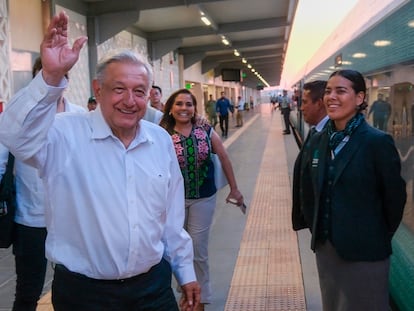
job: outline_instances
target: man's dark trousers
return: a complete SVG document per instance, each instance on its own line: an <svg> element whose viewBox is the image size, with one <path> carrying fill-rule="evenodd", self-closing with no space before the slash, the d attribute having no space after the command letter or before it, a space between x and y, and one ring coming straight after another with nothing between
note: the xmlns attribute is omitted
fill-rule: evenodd
<svg viewBox="0 0 414 311"><path fill-rule="evenodd" d="M221 115L219 117L221 132L222 130L222 136L227 137L228 133L229 114L223 115L219 114Z"/></svg>
<svg viewBox="0 0 414 311"><path fill-rule="evenodd" d="M15 256L16 273L17 275L15 299L13 307L13 311L35 311L37 306L37 302L42 292L43 288L47 264L47 260L45 257L45 242L47 233L46 228L29 227L16 223L15 230L15 235L13 243L13 253Z"/></svg>
<svg viewBox="0 0 414 311"><path fill-rule="evenodd" d="M281 111L284 119L285 127L285 131L286 133L290 133L290 108L288 107L286 108L282 108L282 110Z"/></svg>

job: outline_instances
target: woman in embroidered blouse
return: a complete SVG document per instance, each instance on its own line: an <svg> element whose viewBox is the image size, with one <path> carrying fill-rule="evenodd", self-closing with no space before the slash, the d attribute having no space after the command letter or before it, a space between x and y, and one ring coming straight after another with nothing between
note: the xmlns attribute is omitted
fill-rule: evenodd
<svg viewBox="0 0 414 311"><path fill-rule="evenodd" d="M204 310L204 304L211 304L211 289L209 277L208 256L208 246L209 232L216 204L216 188L214 182L214 168L210 156L211 152L217 153L230 186L230 192L227 197L226 201L235 200L239 206L243 204L243 197L238 189L230 160L219 136L209 124L199 125L197 113L197 104L195 96L188 89L180 89L171 95L165 104L163 117L159 124L171 134L174 144L179 164L184 178L186 202L186 216L184 226L192 238L194 247L194 263L197 279L201 287L201 303L198 310Z"/></svg>

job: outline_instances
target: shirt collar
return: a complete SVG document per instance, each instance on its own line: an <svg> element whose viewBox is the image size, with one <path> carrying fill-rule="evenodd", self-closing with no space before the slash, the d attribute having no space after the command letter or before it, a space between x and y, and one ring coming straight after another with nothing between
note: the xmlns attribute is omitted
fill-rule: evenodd
<svg viewBox="0 0 414 311"><path fill-rule="evenodd" d="M111 129L105 120L99 105L94 111L90 112L91 128L92 132L91 137L93 139L104 139L108 137L112 137L118 139L113 133ZM135 137L129 148L130 149L142 143L149 142L153 142L154 138L150 131L148 131L148 122L144 120L140 120L136 136Z"/></svg>
<svg viewBox="0 0 414 311"><path fill-rule="evenodd" d="M327 114L315 127L315 128L317 132L321 132L324 128L328 120L329 120L329 116Z"/></svg>

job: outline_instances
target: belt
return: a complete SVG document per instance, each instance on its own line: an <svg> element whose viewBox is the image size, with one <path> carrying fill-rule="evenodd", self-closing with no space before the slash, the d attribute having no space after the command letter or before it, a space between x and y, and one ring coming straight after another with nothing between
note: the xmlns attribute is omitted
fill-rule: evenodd
<svg viewBox="0 0 414 311"><path fill-rule="evenodd" d="M154 266L147 272L133 276L128 278L116 279L97 279L86 276L86 275L70 271L70 270L63 265L61 264L55 264L55 271L56 271L65 275L79 279L84 280L91 282L101 283L114 284L126 283L130 282L139 281L142 279L147 279L149 275L161 265L165 259L162 259L161 262Z"/></svg>

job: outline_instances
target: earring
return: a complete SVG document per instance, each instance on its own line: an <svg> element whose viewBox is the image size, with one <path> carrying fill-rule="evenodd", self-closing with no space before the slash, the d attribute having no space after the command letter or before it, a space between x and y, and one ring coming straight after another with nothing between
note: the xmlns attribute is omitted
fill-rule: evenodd
<svg viewBox="0 0 414 311"><path fill-rule="evenodd" d="M170 110L169 114L171 117L172 114Z"/></svg>

